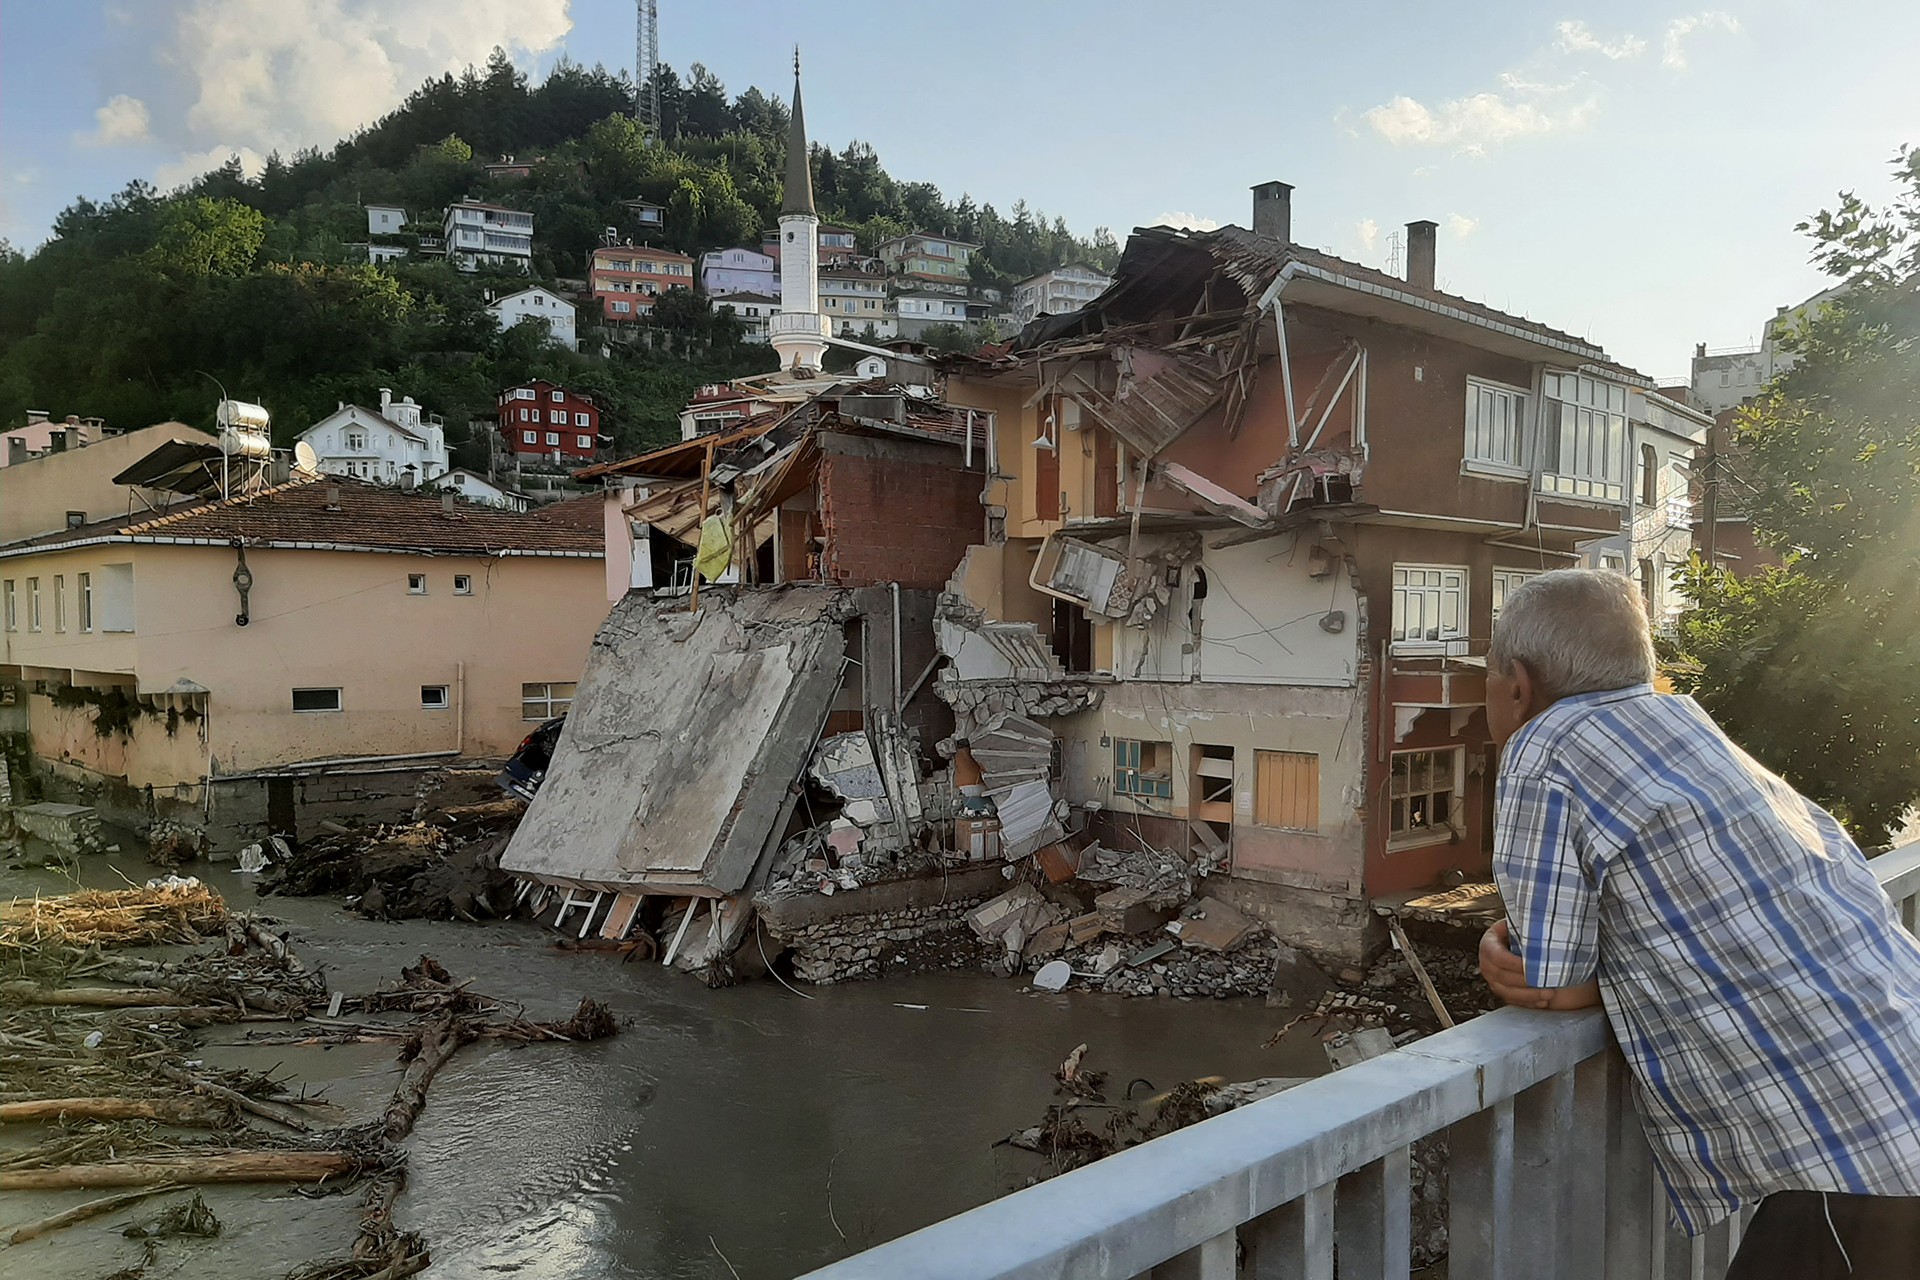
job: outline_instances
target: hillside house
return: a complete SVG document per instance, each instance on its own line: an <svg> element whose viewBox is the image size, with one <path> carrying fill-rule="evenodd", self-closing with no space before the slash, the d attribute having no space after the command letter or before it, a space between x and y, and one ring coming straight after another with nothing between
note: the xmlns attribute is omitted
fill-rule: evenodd
<svg viewBox="0 0 1920 1280"><path fill-rule="evenodd" d="M552 290L536 286L506 295L489 303L487 309L501 329L509 329L522 320L530 318L545 325L553 342L570 351L577 349L578 341L576 331L574 304Z"/></svg>
<svg viewBox="0 0 1920 1280"><path fill-rule="evenodd" d="M1040 316L1066 314L1083 308L1113 283L1113 277L1085 263L1074 261L1026 279L1014 287L1012 303L1014 319L1022 326Z"/></svg>
<svg viewBox="0 0 1920 1280"><path fill-rule="evenodd" d="M301 433L297 438L314 448L322 473L388 484L424 483L445 474L451 466L443 422L439 415L425 414L411 396L395 401L389 389L381 388L378 409L340 401L338 409Z"/></svg>
<svg viewBox="0 0 1920 1280"><path fill-rule="evenodd" d="M600 247L593 252L589 283L590 291L601 306L603 319L617 321L643 319L651 309L655 298L673 288L694 288L694 259L685 254L643 246Z"/></svg>
<svg viewBox="0 0 1920 1280"><path fill-rule="evenodd" d="M737 294L750 294L777 298L779 287L776 257L766 253L737 247L707 252L701 258L700 287L709 297L716 298Z"/></svg>
<svg viewBox="0 0 1920 1280"><path fill-rule="evenodd" d="M528 212L466 199L449 206L445 212L443 227L445 256L460 270L470 272L483 268L531 273L534 217Z"/></svg>
<svg viewBox="0 0 1920 1280"><path fill-rule="evenodd" d="M558 465L572 465L591 459L599 448L600 410L592 398L545 380L536 380L503 390L499 395L498 427L511 452L522 462L542 460Z"/></svg>
<svg viewBox="0 0 1920 1280"><path fill-rule="evenodd" d="M889 273L901 277L902 288L923 288L943 292L967 293L970 287L970 265L972 256L981 246L944 237L914 233L883 242L875 251Z"/></svg>

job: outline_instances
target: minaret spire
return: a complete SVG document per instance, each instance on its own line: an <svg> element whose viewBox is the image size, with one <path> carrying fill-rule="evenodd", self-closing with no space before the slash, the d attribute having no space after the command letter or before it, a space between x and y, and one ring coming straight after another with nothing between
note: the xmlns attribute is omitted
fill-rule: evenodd
<svg viewBox="0 0 1920 1280"><path fill-rule="evenodd" d="M810 176L809 148L805 130L800 81L800 54L796 44L794 57L795 79L787 153L785 190L782 212L816 215Z"/></svg>

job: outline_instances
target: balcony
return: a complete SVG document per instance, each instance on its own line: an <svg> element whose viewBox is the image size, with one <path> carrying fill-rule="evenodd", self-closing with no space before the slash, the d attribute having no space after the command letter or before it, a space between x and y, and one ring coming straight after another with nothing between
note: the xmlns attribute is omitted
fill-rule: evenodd
<svg viewBox="0 0 1920 1280"><path fill-rule="evenodd" d="M1450 1143L1450 1274L1463 1280L1508 1276L1532 1280L1719 1280L1737 1246L1749 1210L1691 1241L1666 1227L1666 1200L1630 1098L1628 1073L1599 1010L1554 1015L1509 1008L1116 1155L811 1273L809 1280L1039 1280L1043 1277L1170 1277L1235 1280L1238 1275L1332 1280L1338 1232L1340 1280L1379 1280L1409 1275L1411 1142L1444 1132ZM1910 931L1920 905L1919 841L1875 858L1872 868Z"/></svg>
<svg viewBox="0 0 1920 1280"><path fill-rule="evenodd" d="M811 337L825 337L830 335L829 319L822 314L803 312L778 312L769 317L769 332L772 337L802 336Z"/></svg>

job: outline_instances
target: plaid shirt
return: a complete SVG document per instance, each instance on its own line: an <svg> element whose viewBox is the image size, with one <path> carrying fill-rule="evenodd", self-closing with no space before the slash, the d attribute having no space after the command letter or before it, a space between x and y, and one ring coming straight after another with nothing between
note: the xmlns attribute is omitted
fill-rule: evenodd
<svg viewBox="0 0 1920 1280"><path fill-rule="evenodd" d="M1643 685L1563 699L1521 728L1504 748L1498 791L1494 867L1530 985L1551 989L1599 979L1611 1024L1636 1078L1638 1107L1680 1227L1694 1235L1765 1194L1792 1189L1920 1196L1920 944L1902 928L1860 851L1834 819L1735 747L1691 698L1658 695Z"/></svg>

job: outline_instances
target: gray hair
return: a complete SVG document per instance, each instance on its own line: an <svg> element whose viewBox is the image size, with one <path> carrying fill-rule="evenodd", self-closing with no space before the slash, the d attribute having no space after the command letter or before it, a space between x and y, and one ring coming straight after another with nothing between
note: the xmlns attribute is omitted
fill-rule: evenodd
<svg viewBox="0 0 1920 1280"><path fill-rule="evenodd" d="M1545 573L1529 580L1507 596L1494 629L1488 660L1489 670L1506 676L1516 660L1523 662L1548 699L1650 683L1655 675L1655 658L1648 616L1635 583L1617 572L1588 569L1566 569Z"/></svg>

